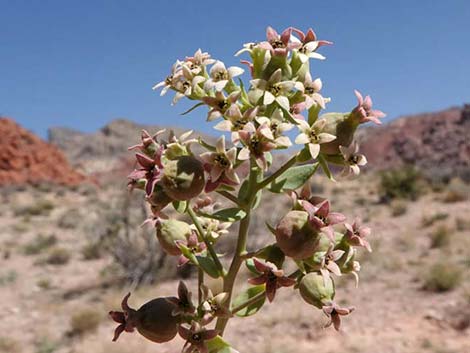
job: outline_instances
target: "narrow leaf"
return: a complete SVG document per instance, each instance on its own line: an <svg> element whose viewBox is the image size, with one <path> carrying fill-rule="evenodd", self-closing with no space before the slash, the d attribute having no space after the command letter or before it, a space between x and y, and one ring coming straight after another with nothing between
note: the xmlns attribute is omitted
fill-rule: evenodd
<svg viewBox="0 0 470 353"><path fill-rule="evenodd" d="M319 163L314 163L305 165L293 167L285 172L271 183L268 188L271 192L280 193L289 190L293 190L297 189L305 184L311 177L315 173Z"/></svg>
<svg viewBox="0 0 470 353"><path fill-rule="evenodd" d="M200 267L210 276L213 278L219 278L220 274L215 263L214 263L213 259L206 254L207 255L197 255L196 258Z"/></svg>
<svg viewBox="0 0 470 353"><path fill-rule="evenodd" d="M232 307L236 307L246 302L250 299L262 292L266 290L264 285L254 286L249 288L240 294L235 298L233 302ZM264 303L266 298L262 298L254 303L239 311L235 315L241 317L245 317L253 315L260 310Z"/></svg>
<svg viewBox="0 0 470 353"><path fill-rule="evenodd" d="M182 113L179 114L181 115L185 115L189 113L200 106L204 105L206 103L201 102L194 105L194 106Z"/></svg>
<svg viewBox="0 0 470 353"><path fill-rule="evenodd" d="M205 217L225 222L234 222L242 219L246 216L246 212L243 210L239 208L230 208L226 209L223 209L216 212L212 214L201 213L202 216Z"/></svg>
<svg viewBox="0 0 470 353"><path fill-rule="evenodd" d="M328 164L324 157L321 154L318 156L318 160L325 174L330 180L335 182L337 180L335 180L333 175L329 168Z"/></svg>

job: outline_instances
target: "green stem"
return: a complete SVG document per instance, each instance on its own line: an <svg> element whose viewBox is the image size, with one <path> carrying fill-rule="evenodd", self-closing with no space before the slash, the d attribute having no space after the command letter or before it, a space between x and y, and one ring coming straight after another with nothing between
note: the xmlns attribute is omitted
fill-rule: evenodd
<svg viewBox="0 0 470 353"><path fill-rule="evenodd" d="M246 249L247 239L251 216L251 212L256 195L258 167L252 158L250 161L250 173L248 181L248 188L247 192L248 198L245 209L247 214L240 222L237 242L235 254L228 272L224 280L224 292L229 294L228 304L230 307L235 282L238 272L244 260L244 256L246 253ZM220 336L223 336L224 331L229 319L230 318L218 318L216 325L216 330L218 330Z"/></svg>
<svg viewBox="0 0 470 353"><path fill-rule="evenodd" d="M196 215L190 205L189 207L188 205L187 212L196 227L200 237L204 242L219 271L220 275L224 275L225 271L225 270L218 257L214 249L212 244L207 238L205 235L204 231Z"/></svg>
<svg viewBox="0 0 470 353"><path fill-rule="evenodd" d="M217 193L223 196L233 202L237 205L240 206L240 203L237 197L229 192L224 190L218 190Z"/></svg>
<svg viewBox="0 0 470 353"><path fill-rule="evenodd" d="M292 166L296 163L297 155L296 153L293 157L292 157L274 173L267 177L257 185L256 189L259 190L263 189L265 187L286 171Z"/></svg>
<svg viewBox="0 0 470 353"><path fill-rule="evenodd" d="M262 299L265 298L265 291L262 291L245 302L239 305L231 310L231 313L234 314L251 305L256 303Z"/></svg>
<svg viewBox="0 0 470 353"><path fill-rule="evenodd" d="M198 270L198 304L201 305L203 300L202 290L202 286L204 283L204 273L201 267L199 267Z"/></svg>

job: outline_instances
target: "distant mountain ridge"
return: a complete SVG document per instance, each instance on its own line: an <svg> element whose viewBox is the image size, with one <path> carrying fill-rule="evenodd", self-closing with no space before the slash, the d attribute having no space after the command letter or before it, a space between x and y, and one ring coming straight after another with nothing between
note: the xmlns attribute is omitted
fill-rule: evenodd
<svg viewBox="0 0 470 353"><path fill-rule="evenodd" d="M360 131L359 138L362 152L367 156L369 166L374 169L383 169L407 164L416 166L420 170L434 178L447 178L453 175L470 177L470 104L466 104L462 107L454 107L443 111L400 117L385 125L381 126L368 127Z"/></svg>
<svg viewBox="0 0 470 353"><path fill-rule="evenodd" d="M369 169L383 169L408 164L414 165L424 172L438 177L442 176L470 174L470 103L460 107L454 107L442 111L401 117L381 126L369 126L359 129L358 136L362 152L367 156ZM127 150L128 146L138 143L141 129L145 129L152 133L165 127L154 125L143 125L123 119L118 119L111 122L95 133L83 133L67 128L49 128L49 141L59 147L74 165L80 165L85 172L98 172L111 170L118 160L128 159L131 155ZM177 135L186 130L175 127L166 127L168 131L172 129ZM215 138L204 136L209 141L214 142Z"/></svg>

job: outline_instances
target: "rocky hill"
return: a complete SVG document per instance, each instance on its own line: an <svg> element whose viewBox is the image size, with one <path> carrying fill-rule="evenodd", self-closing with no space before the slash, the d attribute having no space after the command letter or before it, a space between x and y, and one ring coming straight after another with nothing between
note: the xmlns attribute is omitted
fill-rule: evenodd
<svg viewBox="0 0 470 353"><path fill-rule="evenodd" d="M7 118L0 118L0 185L36 184L44 182L66 185L75 185L84 181L85 177L72 169L63 153L56 147L42 140L37 136L21 127L12 120Z"/></svg>
<svg viewBox="0 0 470 353"><path fill-rule="evenodd" d="M50 128L48 132L48 138L51 143L59 147L73 164L78 165L89 173L98 173L112 170L123 161L126 161L132 154L126 150L131 145L139 143L140 130L145 129L152 133L165 128L157 125L146 125L135 123L131 121L123 119L116 119L111 122L96 132L91 134L81 132L67 128L59 127ZM168 127L167 132L171 129L178 135L187 130L175 127Z"/></svg>
<svg viewBox="0 0 470 353"><path fill-rule="evenodd" d="M368 159L370 167L381 169L399 166L405 164L413 165L427 174L435 178L447 178L453 175L459 175L468 179L470 170L470 105L466 104L463 108L451 108L443 111L402 117L395 120L388 124L377 127L369 127L360 132L361 148Z"/></svg>

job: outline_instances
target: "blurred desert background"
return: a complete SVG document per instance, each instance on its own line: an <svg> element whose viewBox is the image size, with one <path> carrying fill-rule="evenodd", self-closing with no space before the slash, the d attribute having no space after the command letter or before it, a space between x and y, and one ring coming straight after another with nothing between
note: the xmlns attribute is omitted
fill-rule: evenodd
<svg viewBox="0 0 470 353"><path fill-rule="evenodd" d="M193 273L187 268L176 271L174 261L160 250L152 230L140 227L148 212L140 192L127 193L126 176L133 168L133 157L126 147L138 143L141 128L154 132L164 126L143 126L125 119L114 120L94 133L84 133L66 127L50 127L47 139L42 139L21 126L12 118L2 117L0 123L0 295L3 308L0 312L0 353L89 353L178 352L182 342L178 339L169 344L155 345L136 334L124 334L117 343L110 342L115 324L106 316L109 309L118 309L121 298L129 290L134 291L129 303L136 307L159 295L174 295L179 278L185 278L194 287ZM228 340L242 353L303 353L319 351L323 353L398 353L403 352L470 353L470 104L441 111L402 117L380 127L366 127L359 130L360 140L370 163L359 179L334 184L323 177L315 176L312 185L313 192L331 198L333 206L349 218L360 214L373 230L371 238L373 253L361 252L360 286L356 289L352 277L343 276L339 282L340 304L356 305L356 311L344 320L342 332L322 328L326 320L319 311L305 304L291 288L280 290L276 302L283 305L265 305L258 315L246 319L236 318L229 323ZM268 242L271 237L264 226L265 220L273 224L283 215L289 204L288 198L264 192L264 208L257 209L256 218L250 232L250 247ZM234 229L221 244L223 252L230 253L233 246ZM243 274L239 286L245 285L248 274Z"/></svg>

